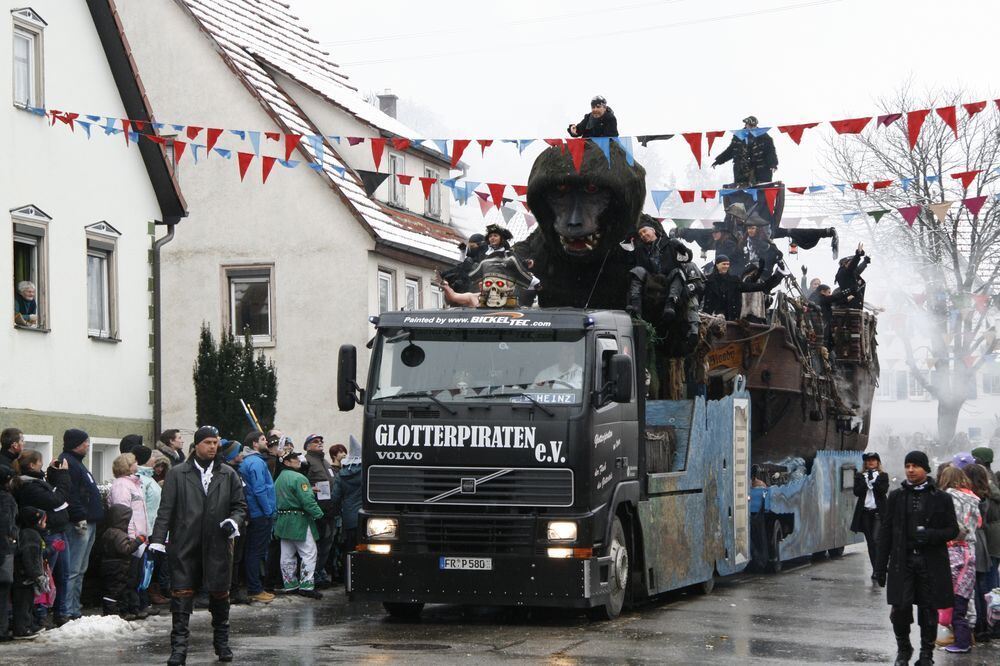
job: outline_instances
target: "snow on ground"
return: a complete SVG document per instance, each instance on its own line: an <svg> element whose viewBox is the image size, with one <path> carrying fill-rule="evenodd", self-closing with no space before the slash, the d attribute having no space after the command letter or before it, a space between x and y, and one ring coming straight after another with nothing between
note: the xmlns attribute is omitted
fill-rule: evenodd
<svg viewBox="0 0 1000 666"><path fill-rule="evenodd" d="M152 629L157 630L161 627L151 627L150 622L160 618L150 618L141 622L128 622L117 616L103 616L93 615L83 617L67 623L61 627L42 632L33 643L38 644L57 643L62 646L68 643L76 643L106 640L119 640L123 637L147 633Z"/></svg>

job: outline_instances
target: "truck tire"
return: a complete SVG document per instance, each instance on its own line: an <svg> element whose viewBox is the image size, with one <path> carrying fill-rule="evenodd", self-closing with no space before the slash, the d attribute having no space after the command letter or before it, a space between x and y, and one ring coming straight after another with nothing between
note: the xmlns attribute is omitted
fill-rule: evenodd
<svg viewBox="0 0 1000 666"><path fill-rule="evenodd" d="M612 526L609 552L612 561L609 568L608 583L611 591L607 603L590 609L588 613L593 620L613 620L619 616L628 596L629 588L631 584L631 571L632 559L630 549L630 543L622 526L620 518L616 516Z"/></svg>
<svg viewBox="0 0 1000 666"><path fill-rule="evenodd" d="M714 590L715 584L715 578L714 576L705 581L701 583L694 586L696 593L702 595L707 595L711 594Z"/></svg>
<svg viewBox="0 0 1000 666"><path fill-rule="evenodd" d="M829 549L827 552L829 558L834 559L842 557L844 553L845 548L842 546L837 548Z"/></svg>
<svg viewBox="0 0 1000 666"><path fill-rule="evenodd" d="M384 602L383 606L386 611L392 618L396 619L415 620L419 619L421 613L425 603L389 602Z"/></svg>
<svg viewBox="0 0 1000 666"><path fill-rule="evenodd" d="M782 527L780 521L775 520L772 525L768 547L768 560L766 568L769 573L780 573L783 567L780 558L780 542L783 537Z"/></svg>

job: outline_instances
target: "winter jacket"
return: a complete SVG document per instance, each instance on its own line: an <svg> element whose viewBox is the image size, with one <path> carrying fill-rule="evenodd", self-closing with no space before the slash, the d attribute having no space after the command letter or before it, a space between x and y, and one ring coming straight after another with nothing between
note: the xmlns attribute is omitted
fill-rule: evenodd
<svg viewBox="0 0 1000 666"><path fill-rule="evenodd" d="M362 476L360 463L351 465L343 465L340 472L340 476L332 497L334 504L335 512L339 511L344 529L356 529L358 525L358 516L362 501L362 490L361 486Z"/></svg>
<svg viewBox="0 0 1000 666"><path fill-rule="evenodd" d="M137 475L129 475L113 479L108 499L108 505L116 504L129 506L132 511L132 516L128 526L128 533L130 538L135 538L139 536L148 536L149 532L147 512L141 481Z"/></svg>
<svg viewBox="0 0 1000 666"><path fill-rule="evenodd" d="M184 462L175 466L168 472L161 497L161 501L150 542L154 544L166 544L173 589L192 589L198 587L210 592L222 592L230 589L232 567L233 543L222 523L228 519L234 520L241 532L246 521L247 507L239 474L217 460L211 462L212 477L206 494L194 454Z"/></svg>
<svg viewBox="0 0 1000 666"><path fill-rule="evenodd" d="M170 463L171 467L178 465L184 462L185 456L182 450L177 450L170 446L158 441L156 444L156 450L163 454Z"/></svg>
<svg viewBox="0 0 1000 666"><path fill-rule="evenodd" d="M33 586L44 574L44 564L43 555L45 544L38 526L45 513L40 509L29 506L21 506L17 518L20 529L14 564L14 576L13 585L18 586Z"/></svg>
<svg viewBox="0 0 1000 666"><path fill-rule="evenodd" d="M140 466L137 472L141 483L146 508L147 522L147 526L150 526L155 519L159 507L162 491L159 484L153 478L153 471L152 467L144 467Z"/></svg>
<svg viewBox="0 0 1000 666"><path fill-rule="evenodd" d="M768 290L770 282L752 281L744 281L730 273L723 274L716 271L710 274L705 281L705 291L703 311L709 314L723 315L726 320L734 321L740 318L742 307L742 294L752 292L759 292Z"/></svg>
<svg viewBox="0 0 1000 666"><path fill-rule="evenodd" d="M868 488L866 476L868 470L855 473L853 490L853 494L857 499L850 528L852 532L859 533L863 532L863 518ZM880 516L884 514L887 495L889 487L889 475L884 472L878 472L873 485L872 490L877 510Z"/></svg>
<svg viewBox="0 0 1000 666"><path fill-rule="evenodd" d="M17 514L17 504L13 496L8 491L0 490L0 563L2 563L3 558L14 553L16 549L18 537L18 529L16 520Z"/></svg>
<svg viewBox="0 0 1000 666"><path fill-rule="evenodd" d="M587 113L576 125L577 137L619 137L617 123L617 119L613 111L610 107L606 107L605 113L599 118L594 117L592 113Z"/></svg>
<svg viewBox="0 0 1000 666"><path fill-rule="evenodd" d="M239 473L245 485L244 490L250 519L274 516L276 509L275 487L273 478L265 460L259 453L254 452L245 456L239 469Z"/></svg>
<svg viewBox="0 0 1000 666"><path fill-rule="evenodd" d="M1000 558L1000 487L991 481L990 486L990 495L984 502L986 510L981 512L983 519L983 532L985 539L988 553L993 558Z"/></svg>
<svg viewBox="0 0 1000 666"><path fill-rule="evenodd" d="M1 467L13 470L14 468L14 463L18 457L12 454L9 450L6 451L0 451L0 467Z"/></svg>
<svg viewBox="0 0 1000 666"><path fill-rule="evenodd" d="M82 521L97 523L104 518L104 508L100 492L92 475L83 463L83 456L70 451L64 451L59 459L68 461L71 484L71 490L69 498L69 521L75 523Z"/></svg>
<svg viewBox="0 0 1000 666"><path fill-rule="evenodd" d="M129 578L133 555L143 542L139 539L130 537L128 533L133 516L131 508L123 504L113 504L108 508L107 528L100 537L99 546L101 558L100 571L103 589L102 594L110 599L122 601Z"/></svg>
<svg viewBox="0 0 1000 666"><path fill-rule="evenodd" d="M68 499L72 493L69 470L48 467L48 481L42 478L42 473L28 471L21 475L20 484L14 493L15 498L20 506L32 506L45 511L47 515L46 529L49 534L63 533L70 524Z"/></svg>
<svg viewBox="0 0 1000 666"><path fill-rule="evenodd" d="M329 492L330 498L325 500L317 500L320 507L324 512L327 517L331 516L334 507L332 499L332 495L337 479L337 478L331 466L327 461L323 452L307 452L305 458L309 463L309 467L306 473L307 478L311 484L315 487L318 483L325 482L329 483Z"/></svg>
<svg viewBox="0 0 1000 666"><path fill-rule="evenodd" d="M292 541L305 541L307 529L312 533L314 540L319 538L316 522L325 516L317 501L307 478L302 474L291 469L284 469L275 482L275 489L277 500L277 516L273 533L276 538Z"/></svg>
<svg viewBox="0 0 1000 666"><path fill-rule="evenodd" d="M713 166L720 165L732 159L733 163L733 178L735 183L746 183L750 184L771 181L773 173L771 169L777 169L778 161L772 138L766 134L756 137L748 132L745 141L734 136L729 146L714 159Z"/></svg>
<svg viewBox="0 0 1000 666"><path fill-rule="evenodd" d="M936 608L951 608L954 601L947 542L958 537L959 530L952 498L947 493L937 489L932 478L928 476L925 489L917 490L906 481L900 487L889 494L882 520L878 543L878 552L874 569L876 573L887 573L887 587L886 598L889 605L913 604L913 580L907 573L907 562L911 551L915 548L924 556L930 581L930 604ZM912 494L918 492L927 493L924 525L926 540L925 544L918 544L914 538L907 520L907 505L912 502Z"/></svg>
<svg viewBox="0 0 1000 666"><path fill-rule="evenodd" d="M860 277L870 261L869 257L864 256L863 250L857 250L854 256L843 266L839 267L835 278L835 282L841 291L847 307L858 309L862 308L864 300L866 285L866 281ZM850 301L846 301L847 296L855 296Z"/></svg>
<svg viewBox="0 0 1000 666"><path fill-rule="evenodd" d="M264 461L271 475L272 480L276 479L281 470L281 466L278 462L277 456L273 455L268 451L261 451L259 454Z"/></svg>

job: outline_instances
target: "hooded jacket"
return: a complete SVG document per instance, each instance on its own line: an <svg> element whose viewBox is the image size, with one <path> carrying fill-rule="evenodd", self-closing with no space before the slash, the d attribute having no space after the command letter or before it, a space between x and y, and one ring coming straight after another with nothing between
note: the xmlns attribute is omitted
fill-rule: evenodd
<svg viewBox="0 0 1000 666"><path fill-rule="evenodd" d="M20 528L16 555L14 563L14 586L25 586L34 585L36 580L44 575L43 552L45 545L41 535L42 528L38 525L45 514L41 509L25 506L18 511L17 522Z"/></svg>
<svg viewBox="0 0 1000 666"><path fill-rule="evenodd" d="M0 563L2 563L5 556L13 554L16 549L18 532L17 521L17 504L13 496L8 492L4 490L0 490Z"/></svg>
<svg viewBox="0 0 1000 666"><path fill-rule="evenodd" d="M576 137L584 137L588 138L597 137L619 137L617 123L617 119L611 107L606 106L604 114L600 118L594 117L592 113L587 113L576 125L577 132Z"/></svg>
<svg viewBox="0 0 1000 666"><path fill-rule="evenodd" d="M131 521L128 525L128 537L149 536L149 523L144 495L141 482L137 475L128 475L115 478L112 482L108 500L108 505L128 505L132 511Z"/></svg>
<svg viewBox="0 0 1000 666"><path fill-rule="evenodd" d="M169 462L171 466L175 466L184 462L185 456L182 450L178 450L157 440L156 446L156 450L163 454Z"/></svg>
<svg viewBox="0 0 1000 666"><path fill-rule="evenodd" d="M292 541L302 541L306 539L307 530L311 532L314 539L319 539L316 521L324 517L324 513L318 504L309 481L304 475L286 466L275 482L275 491L277 499L277 517L274 528L274 536L280 539Z"/></svg>
<svg viewBox="0 0 1000 666"><path fill-rule="evenodd" d="M96 483L91 473L82 462L83 457L72 451L64 451L60 456L60 460L68 461L71 486L69 501L69 521L75 523L82 521L97 523L103 519L104 515L103 501Z"/></svg>
<svg viewBox="0 0 1000 666"><path fill-rule="evenodd" d="M137 475L141 483L146 510L147 520L147 526L151 526L155 521L159 506L162 492L160 485L154 480L153 475L154 471L152 467L139 466L137 471Z"/></svg>
<svg viewBox="0 0 1000 666"><path fill-rule="evenodd" d="M344 529L356 529L358 525L358 516L362 501L362 466L358 464L342 465L339 478L332 497L335 512L339 511Z"/></svg>
<svg viewBox="0 0 1000 666"><path fill-rule="evenodd" d="M275 516L276 507L276 499L273 475L262 455L257 452L251 452L245 456L239 469L239 473L245 485L244 491L250 519Z"/></svg>
<svg viewBox="0 0 1000 666"><path fill-rule="evenodd" d="M322 500L317 500L325 515L330 516L333 509L332 493L337 481L337 477L331 466L327 461L323 451L307 451L305 457L309 464L306 475L310 483L314 486L319 483L324 482L329 483L330 499Z"/></svg>
<svg viewBox="0 0 1000 666"><path fill-rule="evenodd" d="M989 555L993 558L1000 558L1000 487L990 479L990 494L984 501L984 505L986 509L985 513L981 511L983 522L983 532L985 535L986 544Z"/></svg>
<svg viewBox="0 0 1000 666"><path fill-rule="evenodd" d="M13 493L20 506L32 506L45 511L47 515L47 532L53 534L64 532L70 522L68 501L71 494L69 470L48 467L48 482L43 478L41 472L33 472L27 471L20 476L20 484Z"/></svg>
<svg viewBox="0 0 1000 666"><path fill-rule="evenodd" d="M130 569L133 555L144 541L129 536L128 531L133 518L131 508L122 504L111 504L108 509L106 521L107 527L100 538L99 545L101 556L101 565L100 570L104 596L120 602L124 597L126 586L130 583Z"/></svg>

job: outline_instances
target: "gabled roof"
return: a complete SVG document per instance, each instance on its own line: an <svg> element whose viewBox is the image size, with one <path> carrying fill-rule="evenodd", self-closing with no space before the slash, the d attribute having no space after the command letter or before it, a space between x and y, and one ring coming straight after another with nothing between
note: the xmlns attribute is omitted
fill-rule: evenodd
<svg viewBox="0 0 1000 666"><path fill-rule="evenodd" d="M269 70L275 70L296 80L367 123L382 130L413 138L413 131L365 102L347 82L347 77L332 63L286 5L276 0L174 0L188 13L211 40L226 63L284 132L311 135L322 134ZM440 260L456 260L459 256L456 243L462 239L453 229L393 211L366 195L360 181L329 142L324 140L323 155L317 155L313 146L304 140L297 148L312 162L322 161L323 169L318 172L340 196L353 214L376 238ZM342 177L334 167L347 170Z"/></svg>

